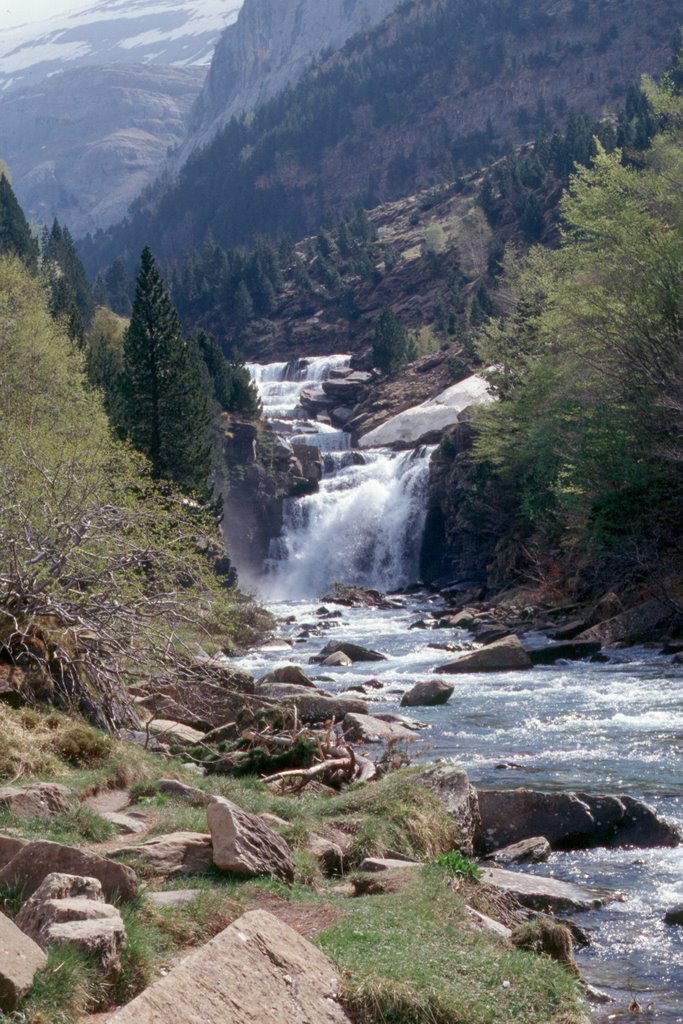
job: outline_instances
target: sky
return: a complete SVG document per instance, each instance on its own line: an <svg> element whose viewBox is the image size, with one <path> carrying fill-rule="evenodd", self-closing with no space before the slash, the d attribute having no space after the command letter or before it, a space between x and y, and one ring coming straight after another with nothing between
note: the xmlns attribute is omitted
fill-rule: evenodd
<svg viewBox="0 0 683 1024"><path fill-rule="evenodd" d="M9 28L15 25L42 21L53 16L62 14L83 6L82 0L0 0L0 27Z"/></svg>

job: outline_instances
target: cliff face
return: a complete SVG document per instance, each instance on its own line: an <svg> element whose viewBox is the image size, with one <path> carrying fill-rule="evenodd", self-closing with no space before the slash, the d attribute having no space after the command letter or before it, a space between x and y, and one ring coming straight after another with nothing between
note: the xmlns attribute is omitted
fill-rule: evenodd
<svg viewBox="0 0 683 1024"><path fill-rule="evenodd" d="M49 224L55 216L77 236L109 224L124 216L131 201L155 178L169 148L177 144L183 134L185 118L203 82L204 71L200 68L113 65L71 70L28 88L13 90L0 101L0 135L3 158L10 167L17 196L30 220Z"/></svg>
<svg viewBox="0 0 683 1024"><path fill-rule="evenodd" d="M398 5L399 0L246 0L236 23L226 29L219 40L205 85L194 107L189 124L189 135L173 161L178 164L194 149L207 143L230 119L254 108L300 77L305 68L325 50L339 48L353 35L378 23Z"/></svg>

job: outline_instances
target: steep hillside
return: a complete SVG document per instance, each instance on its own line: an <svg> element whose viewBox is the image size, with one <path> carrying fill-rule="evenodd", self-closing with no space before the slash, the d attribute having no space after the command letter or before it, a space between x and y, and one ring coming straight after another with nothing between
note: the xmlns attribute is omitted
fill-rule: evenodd
<svg viewBox="0 0 683 1024"><path fill-rule="evenodd" d="M568 108L599 114L616 103L629 82L665 66L678 15L667 0L545 0L512 4L509 0L416 0L403 5L372 32L358 37L309 72L297 86L284 92L244 120L231 123L212 144L190 158L174 186L140 200L125 223L83 249L92 271L107 265L124 250L135 252L147 240L162 256L175 256L200 244L209 227L221 244L244 244L258 232L303 234L317 227L326 212L343 209L354 200L374 205L431 184L528 138L538 126L565 116Z"/></svg>
<svg viewBox="0 0 683 1024"><path fill-rule="evenodd" d="M56 215L77 236L112 223L123 216L131 202L157 174L168 152L183 136L186 117L204 79L204 68L145 65L109 65L74 69L23 89L14 89L0 101L0 137L3 141L3 156L12 171L14 187L31 220L49 224Z"/></svg>
<svg viewBox="0 0 683 1024"><path fill-rule="evenodd" d="M246 0L236 23L227 28L219 40L205 84L192 113L188 137L175 158L177 167L196 148L207 143L234 117L253 109L299 78L309 64L326 50L339 48L356 32L368 29L379 22L399 4L397 0L255 0Z"/></svg>

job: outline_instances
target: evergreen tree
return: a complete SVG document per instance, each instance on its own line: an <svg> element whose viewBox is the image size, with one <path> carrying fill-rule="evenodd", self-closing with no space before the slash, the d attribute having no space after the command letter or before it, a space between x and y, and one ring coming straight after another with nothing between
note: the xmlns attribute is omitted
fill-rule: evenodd
<svg viewBox="0 0 683 1024"><path fill-rule="evenodd" d="M123 260L119 258L114 261L105 274L105 283L112 311L122 316L129 317L132 309L130 280Z"/></svg>
<svg viewBox="0 0 683 1024"><path fill-rule="evenodd" d="M5 173L0 170L0 254L17 254L30 269L36 270L38 262L38 243L33 237L28 223L22 209L17 200L8 178Z"/></svg>
<svg viewBox="0 0 683 1024"><path fill-rule="evenodd" d="M406 366L410 359L410 341L407 333L396 316L391 309L385 308L380 315L376 327L373 343L373 364L385 373L393 373L397 372Z"/></svg>
<svg viewBox="0 0 683 1024"><path fill-rule="evenodd" d="M125 427L135 446L150 458L155 475L171 477L186 489L204 491L210 471L210 445L207 440L210 418L207 396L202 386L201 358L197 345L182 339L178 315L170 300L150 249L146 246L142 254L130 324L124 337L124 370L123 393L125 412Z"/></svg>

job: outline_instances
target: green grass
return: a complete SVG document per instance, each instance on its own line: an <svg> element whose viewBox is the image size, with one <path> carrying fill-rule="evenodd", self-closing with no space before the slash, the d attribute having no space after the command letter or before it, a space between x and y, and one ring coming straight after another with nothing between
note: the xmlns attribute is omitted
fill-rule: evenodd
<svg viewBox="0 0 683 1024"><path fill-rule="evenodd" d="M569 971L541 957L504 946L468 927L464 903L446 889L442 869L424 868L407 894L363 897L349 902L345 918L319 936L317 942L344 972L344 997L357 1024L564 1024L578 1024L587 1018L578 988Z"/></svg>
<svg viewBox="0 0 683 1024"><path fill-rule="evenodd" d="M30 994L21 1002L18 1012L8 1019L14 1024L74 1024L86 1013L106 1004L109 1000L108 991L96 958L87 955L79 949L67 945L51 948L48 952L48 964L45 970L38 973Z"/></svg>
<svg viewBox="0 0 683 1024"><path fill-rule="evenodd" d="M0 832L11 829L14 834L20 834L22 838L33 840L48 840L68 845L105 842L117 833L113 825L86 806L80 805L74 811L66 812L47 817L26 818L13 816L5 812L0 814Z"/></svg>

